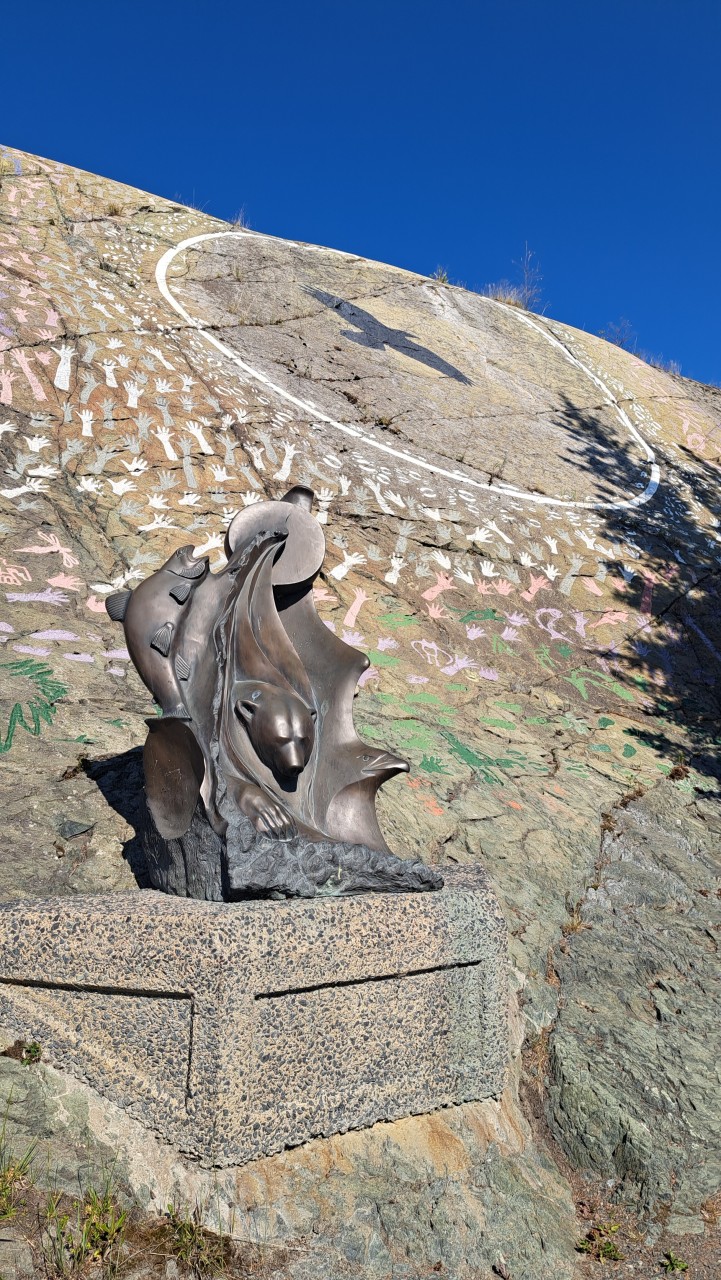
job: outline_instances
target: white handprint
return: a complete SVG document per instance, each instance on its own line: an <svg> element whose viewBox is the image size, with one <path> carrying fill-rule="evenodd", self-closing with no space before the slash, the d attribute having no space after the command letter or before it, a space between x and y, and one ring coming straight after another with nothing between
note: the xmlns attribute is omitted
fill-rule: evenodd
<svg viewBox="0 0 721 1280"><path fill-rule="evenodd" d="M451 568L451 560L447 555L438 549L437 549L432 552L432 558L443 568L447 570Z"/></svg>
<svg viewBox="0 0 721 1280"><path fill-rule="evenodd" d="M284 458L280 468L274 475L274 479L281 481L287 480L290 474L291 466L293 459L298 451L297 447L289 442L282 442L284 450Z"/></svg>
<svg viewBox="0 0 721 1280"><path fill-rule="evenodd" d="M507 545L512 545L512 539L505 534L499 527L497 523L493 522L488 522L487 528L496 533Z"/></svg>
<svg viewBox="0 0 721 1280"><path fill-rule="evenodd" d="M124 465L130 474L136 475L140 475L148 469L148 464L145 460L136 457L129 463L122 459Z"/></svg>
<svg viewBox="0 0 721 1280"><path fill-rule="evenodd" d="M168 501L165 496L159 493L152 493L147 500L151 509L164 510L168 508Z"/></svg>
<svg viewBox="0 0 721 1280"><path fill-rule="evenodd" d="M108 482L114 494L121 496L125 493L136 490L136 486L130 479L122 478L116 481L109 479Z"/></svg>
<svg viewBox="0 0 721 1280"><path fill-rule="evenodd" d="M54 385L57 389L65 391L69 390L71 372L71 359L75 353L72 347L64 343L58 348L51 348L59 357L59 362L54 379Z"/></svg>
<svg viewBox="0 0 721 1280"><path fill-rule="evenodd" d="M206 455L213 455L214 451L206 439L203 433L203 426L199 423L190 420L187 424L187 430L197 441L202 453Z"/></svg>
<svg viewBox="0 0 721 1280"><path fill-rule="evenodd" d="M59 474L59 468L49 464L41 464L27 470L26 475L31 477L34 476L48 478L53 478Z"/></svg>
<svg viewBox="0 0 721 1280"><path fill-rule="evenodd" d="M480 564L481 572L485 577L497 577L498 575L493 562L489 560L482 560Z"/></svg>
<svg viewBox="0 0 721 1280"><path fill-rule="evenodd" d="M162 528L170 528L175 527L172 522L169 516L161 514L156 514L152 522L149 524L138 526L139 531L144 532L148 532Z"/></svg>
<svg viewBox="0 0 721 1280"><path fill-rule="evenodd" d="M79 414L82 425L82 436L89 437L93 437L92 425L94 416L93 411L88 409L83 409Z"/></svg>
<svg viewBox="0 0 721 1280"><path fill-rule="evenodd" d="M334 491L326 487L322 487L317 494L319 505L319 509L316 517L319 524L326 524L328 520L329 508L332 501L335 496Z"/></svg>
<svg viewBox="0 0 721 1280"><path fill-rule="evenodd" d="M381 510L385 514L392 515L393 511L386 501L381 489L381 484L366 477L364 481L365 487L372 492L376 499Z"/></svg>
<svg viewBox="0 0 721 1280"><path fill-rule="evenodd" d="M576 536L590 549L597 549L596 544L595 535L587 533L586 531L579 529L576 532Z"/></svg>
<svg viewBox="0 0 721 1280"><path fill-rule="evenodd" d="M477 527L472 533L466 536L466 540L481 544L493 541L491 532L485 527Z"/></svg>
<svg viewBox="0 0 721 1280"><path fill-rule="evenodd" d="M174 366L168 362L160 348L156 347L149 347L148 349L150 354L157 358L163 367L169 370L174 370Z"/></svg>
<svg viewBox="0 0 721 1280"><path fill-rule="evenodd" d="M28 447L31 452L36 453L49 446L51 442L47 437L41 436L27 436L26 434L25 438Z"/></svg>
<svg viewBox="0 0 721 1280"><path fill-rule="evenodd" d="M178 461L178 456L171 443L171 437L173 433L167 428L157 428L153 433L163 446L166 456L169 461Z"/></svg>
<svg viewBox="0 0 721 1280"><path fill-rule="evenodd" d="M79 491L97 494L102 492L102 486L101 482L92 477L82 477L78 483L77 488Z"/></svg>
<svg viewBox="0 0 721 1280"><path fill-rule="evenodd" d="M189 506L194 506L200 501L200 497L197 493L193 493L189 491L186 491L182 498L179 499L178 505Z"/></svg>
<svg viewBox="0 0 721 1280"><path fill-rule="evenodd" d="M330 571L330 575L337 580L343 579L352 567L358 566L366 563L366 557L359 553L350 553L343 551L343 562Z"/></svg>
<svg viewBox="0 0 721 1280"><path fill-rule="evenodd" d="M103 368L105 375L106 386L113 388L118 386L114 371L118 363L107 359L101 362L101 367Z"/></svg>
<svg viewBox="0 0 721 1280"><path fill-rule="evenodd" d="M11 489L0 489L0 494L9 498L19 496L27 492L45 492L47 487L44 480L40 478L34 478L29 480L25 485Z"/></svg>
<svg viewBox="0 0 721 1280"><path fill-rule="evenodd" d="M262 500L262 495L253 491L248 491L240 495L242 504L245 507L256 504Z"/></svg>
<svg viewBox="0 0 721 1280"><path fill-rule="evenodd" d="M230 478L226 469L225 466L217 465L212 464L211 469L214 480L219 483L226 483Z"/></svg>
<svg viewBox="0 0 721 1280"><path fill-rule="evenodd" d="M137 408L140 396L144 393L141 387L136 381L125 381L123 385L128 397L127 404L127 408Z"/></svg>
<svg viewBox="0 0 721 1280"><path fill-rule="evenodd" d="M220 534L211 534L203 545L196 548L194 553L196 558L200 558L202 555L206 554L212 550L224 547L224 537Z"/></svg>

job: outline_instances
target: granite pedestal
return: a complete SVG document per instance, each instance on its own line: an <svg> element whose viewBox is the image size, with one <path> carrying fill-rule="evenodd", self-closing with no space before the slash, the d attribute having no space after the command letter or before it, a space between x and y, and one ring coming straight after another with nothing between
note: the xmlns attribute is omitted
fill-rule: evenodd
<svg viewBox="0 0 721 1280"><path fill-rule="evenodd" d="M498 1094L503 1086L507 1049L506 932L496 899L479 868L448 871L444 890L422 894L367 894L348 898L220 904L175 898L151 891L11 903L0 905L0 1024L42 1046L43 1060L87 1082L180 1150L208 1165L238 1164L308 1140Z"/></svg>

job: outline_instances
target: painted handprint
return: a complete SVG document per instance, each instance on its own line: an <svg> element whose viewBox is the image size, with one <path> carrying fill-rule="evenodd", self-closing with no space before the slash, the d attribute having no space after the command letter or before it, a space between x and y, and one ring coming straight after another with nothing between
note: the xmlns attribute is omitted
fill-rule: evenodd
<svg viewBox="0 0 721 1280"><path fill-rule="evenodd" d="M160 427L155 430L152 433L162 444L166 457L170 461L178 461L178 456L171 442L173 433L168 427Z"/></svg>
<svg viewBox="0 0 721 1280"><path fill-rule="evenodd" d="M366 564L366 557L360 553L350 553L343 551L343 562L335 567L330 571L330 575L337 580L341 580L347 575L351 568Z"/></svg>

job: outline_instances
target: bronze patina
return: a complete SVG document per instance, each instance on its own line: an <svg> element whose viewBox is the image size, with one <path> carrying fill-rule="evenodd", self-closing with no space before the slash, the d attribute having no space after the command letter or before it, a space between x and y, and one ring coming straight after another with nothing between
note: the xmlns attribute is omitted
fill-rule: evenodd
<svg viewBox="0 0 721 1280"><path fill-rule="evenodd" d="M410 767L404 759L365 743L354 730L352 703L357 680L370 664L367 656L342 641L319 620L311 589L324 561L325 543L322 528L312 514L313 492L296 486L279 501L260 502L244 509L230 522L225 541L226 567L212 574L207 558L195 558L192 546L180 547L160 569L134 589L115 593L105 602L110 617L123 623L129 654L162 713L151 719L144 751L146 806L144 842L151 881L157 889L199 898L229 900L250 895L308 896L377 890L404 891L440 888L442 877L421 862L401 859L389 851L376 818L375 799L381 784Z"/></svg>

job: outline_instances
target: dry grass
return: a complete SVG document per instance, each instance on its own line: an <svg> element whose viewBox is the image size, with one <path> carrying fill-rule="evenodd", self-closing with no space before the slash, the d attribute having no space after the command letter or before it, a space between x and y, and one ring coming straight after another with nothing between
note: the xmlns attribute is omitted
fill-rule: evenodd
<svg viewBox="0 0 721 1280"><path fill-rule="evenodd" d="M636 784L633 788L619 798L615 806L617 808L624 809L633 801L642 797L646 792L646 788L640 784Z"/></svg>
<svg viewBox="0 0 721 1280"><path fill-rule="evenodd" d="M288 1251L237 1240L207 1228L200 1208L184 1209L169 1204L167 1215L149 1216L122 1204L110 1173L98 1187L89 1186L78 1198L56 1191L49 1192L35 1184L32 1174L35 1144L19 1155L6 1142L4 1124L0 1132L0 1220L4 1240L31 1252L38 1276L50 1280L142 1280L164 1280L172 1260L183 1280L210 1280L213 1276L233 1280L266 1280L285 1272Z"/></svg>

